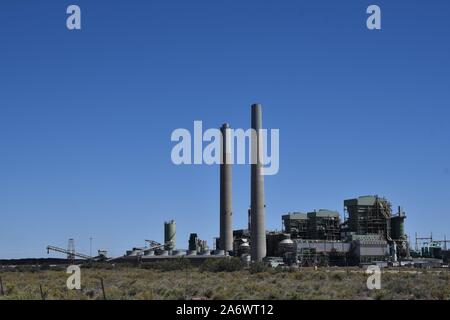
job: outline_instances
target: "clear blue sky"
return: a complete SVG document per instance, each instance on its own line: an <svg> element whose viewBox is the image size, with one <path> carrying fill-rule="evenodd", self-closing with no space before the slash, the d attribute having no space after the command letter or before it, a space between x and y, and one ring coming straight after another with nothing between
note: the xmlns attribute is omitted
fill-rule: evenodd
<svg viewBox="0 0 450 320"><path fill-rule="evenodd" d="M192 128L194 120L203 120L206 127L217 127L226 121L235 127L248 128L250 121L250 104L262 102L266 128L280 128L280 174L266 179L267 228L281 228L281 214L290 211L306 211L322 208L342 210L343 199L370 194L385 195L395 206L402 205L407 213L407 232L450 237L449 199L450 195L450 79L450 2L446 0L425 1L293 0L223 0L45 1L1 0L0 9L0 257L45 257L47 244L66 247L68 238L75 237L77 250L89 253L89 237L94 237L94 249L107 248L112 256L121 255L127 248L144 245L144 238L162 241L164 220L177 220L179 248L187 247L189 232L196 232L210 243L219 232L219 168L215 166L176 166L171 163L171 131L177 128ZM249 167L234 168L234 227L246 227L250 192ZM365 27L366 7L377 3L382 9L382 31L370 31ZM66 7L74 3L82 8L82 31L66 30Z"/></svg>

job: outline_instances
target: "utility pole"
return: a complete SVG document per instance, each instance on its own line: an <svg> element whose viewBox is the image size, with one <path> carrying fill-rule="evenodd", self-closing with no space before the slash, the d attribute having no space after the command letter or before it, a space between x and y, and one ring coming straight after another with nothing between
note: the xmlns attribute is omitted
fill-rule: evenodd
<svg viewBox="0 0 450 320"><path fill-rule="evenodd" d="M73 238L70 238L68 241L67 258L72 265L75 263L75 242Z"/></svg>
<svg viewBox="0 0 450 320"><path fill-rule="evenodd" d="M91 237L89 238L90 242L90 254L89 254L92 258L92 242L93 238Z"/></svg>
<svg viewBox="0 0 450 320"><path fill-rule="evenodd" d="M415 249L417 253L419 250L418 242L417 231L415 234Z"/></svg>

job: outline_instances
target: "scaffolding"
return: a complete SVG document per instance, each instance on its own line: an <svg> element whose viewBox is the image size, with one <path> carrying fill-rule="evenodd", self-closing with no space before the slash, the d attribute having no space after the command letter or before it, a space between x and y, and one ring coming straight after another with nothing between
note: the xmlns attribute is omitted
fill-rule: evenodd
<svg viewBox="0 0 450 320"><path fill-rule="evenodd" d="M321 209L321 210L308 213L308 239L327 240L340 240L340 222L339 213L334 211L327 210Z"/></svg>
<svg viewBox="0 0 450 320"><path fill-rule="evenodd" d="M350 231L360 235L373 234L377 234L382 235L386 240L391 240L390 233L390 220L392 216L392 208L390 202L384 198L376 196L367 196L344 201L344 212L348 213L349 221L349 227Z"/></svg>
<svg viewBox="0 0 450 320"><path fill-rule="evenodd" d="M308 239L308 219L306 213L295 212L297 213L290 213L286 215L282 216L283 228L283 232L290 234L292 238Z"/></svg>

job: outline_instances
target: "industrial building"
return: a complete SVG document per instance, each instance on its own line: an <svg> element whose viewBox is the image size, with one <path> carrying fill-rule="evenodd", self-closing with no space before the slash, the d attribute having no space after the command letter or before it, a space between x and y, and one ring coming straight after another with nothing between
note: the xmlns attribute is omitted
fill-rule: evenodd
<svg viewBox="0 0 450 320"><path fill-rule="evenodd" d="M319 211L310 212L307 214L308 220L308 233L310 239L327 240L340 240L340 216L338 212L329 210L320 209Z"/></svg>
<svg viewBox="0 0 450 320"><path fill-rule="evenodd" d="M291 252L286 252L286 260L291 264L295 262L302 265L318 264L333 265L355 265L377 261L388 261L396 262L400 259L410 259L407 238L404 232L404 221L406 217L405 213L399 209L399 214L393 217L390 202L384 198L376 196L364 196L353 199L344 200L344 215L348 214L348 218L341 222L339 212L323 209L305 214L299 213L289 214L282 217L284 232L290 233L293 244ZM391 234L395 235L394 239Z"/></svg>
<svg viewBox="0 0 450 320"><path fill-rule="evenodd" d="M283 231L290 234L294 238L309 239L308 232L308 219L307 214L298 212L293 212L295 213L290 213L282 216Z"/></svg>
<svg viewBox="0 0 450 320"><path fill-rule="evenodd" d="M379 234L389 238L390 234L390 226L389 222L392 215L391 204L386 199L375 196L365 196L354 199L344 200L344 214L348 212L348 225L349 231L353 234Z"/></svg>
<svg viewBox="0 0 450 320"><path fill-rule="evenodd" d="M321 209L306 213L308 214L298 212L290 213L282 216L283 232L290 234L292 238L322 240L340 240L341 235L341 231L340 227L341 223L339 212L325 209Z"/></svg>

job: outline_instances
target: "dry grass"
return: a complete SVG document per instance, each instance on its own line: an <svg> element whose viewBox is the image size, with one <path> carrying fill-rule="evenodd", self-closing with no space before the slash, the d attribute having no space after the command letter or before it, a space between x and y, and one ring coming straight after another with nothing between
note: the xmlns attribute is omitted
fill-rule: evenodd
<svg viewBox="0 0 450 320"><path fill-rule="evenodd" d="M291 271L270 270L254 273L245 270L230 272L202 272L196 269L165 271L150 269L120 267L113 269L82 269L82 289L69 291L66 287L67 274L62 270L49 270L13 272L5 271L0 272L3 281L5 294L0 299L42 299L39 286L42 286L46 299L104 299L99 279L103 277L107 299L244 299L391 299L443 299L450 300L450 274L448 270L425 271L407 270L398 271L388 270L384 271L382 277L382 290L369 291L366 286L367 276L359 269L321 269L317 271L310 269Z"/></svg>

